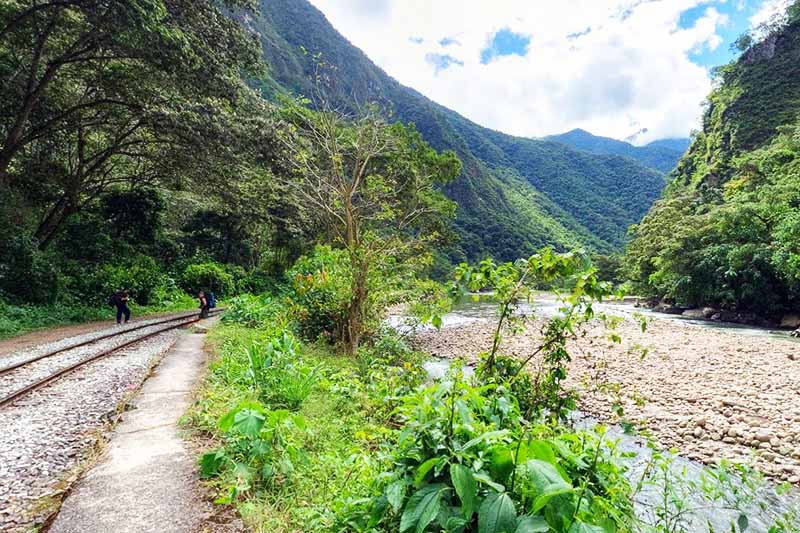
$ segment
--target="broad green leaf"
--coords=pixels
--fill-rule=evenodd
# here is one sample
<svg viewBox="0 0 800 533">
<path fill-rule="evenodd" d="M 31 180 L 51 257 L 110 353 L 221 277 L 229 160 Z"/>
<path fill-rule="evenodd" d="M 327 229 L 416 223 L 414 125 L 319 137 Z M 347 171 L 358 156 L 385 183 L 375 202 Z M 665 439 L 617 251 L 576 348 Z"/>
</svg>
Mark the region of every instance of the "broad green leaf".
<svg viewBox="0 0 800 533">
<path fill-rule="evenodd" d="M 562 476 L 553 464 L 537 459 L 531 459 L 526 462 L 524 466 L 525 475 L 528 479 L 538 495 L 560 490 L 573 488 Z"/>
<path fill-rule="evenodd" d="M 505 493 L 492 493 L 485 498 L 479 509 L 478 516 L 478 533 L 515 533 L 517 526 L 517 518 L 514 503 L 510 496 Z"/>
<path fill-rule="evenodd" d="M 571 493 L 575 490 L 570 486 L 569 488 L 559 489 L 549 491 L 538 495 L 532 506 L 531 511 L 533 512 L 537 512 L 543 508 L 553 497 Z"/>
<path fill-rule="evenodd" d="M 515 532 L 516 533 L 546 533 L 550 531 L 550 527 L 549 525 L 543 516 L 524 516 L 519 518 Z"/>
<path fill-rule="evenodd" d="M 450 489 L 445 484 L 434 484 L 425 486 L 420 489 L 411 497 L 401 518 L 400 529 L 400 533 L 404 533 L 413 529 L 418 533 L 422 533 L 438 514 L 441 502 L 441 496 L 443 492 Z"/>
<path fill-rule="evenodd" d="M 583 523 L 584 522 L 575 521 L 571 526 L 568 531 L 568 533 L 606 533 L 605 529 L 599 526 Z"/>
<path fill-rule="evenodd" d="M 541 440 L 535 440 L 530 443 L 527 448 L 527 458 L 538 459 L 556 465 L 556 457 L 552 446 L 549 442 Z"/>
<path fill-rule="evenodd" d="M 255 410 L 249 408 L 245 408 L 236 413 L 233 425 L 239 432 L 246 436 L 253 438 L 257 436 L 264 425 L 265 421 L 264 415 Z"/>
<path fill-rule="evenodd" d="M 306 421 L 305 417 L 299 414 L 295 415 L 294 414 L 293 420 L 294 424 L 299 430 L 304 431 L 306 430 Z"/>
<path fill-rule="evenodd" d="M 465 518 L 469 520 L 475 510 L 476 505 L 478 487 L 472 471 L 466 466 L 459 464 L 451 464 L 450 469 L 450 474 L 453 485 L 458 496 L 461 502 Z"/>
<path fill-rule="evenodd" d="M 415 476 L 415 485 L 420 486 L 425 479 L 427 475 L 440 461 L 440 457 L 435 457 L 426 461 L 418 467 L 417 472 Z"/>
<path fill-rule="evenodd" d="M 240 403 L 234 408 L 227 412 L 218 422 L 218 426 L 222 431 L 227 433 L 234 425 L 236 416 L 241 410 L 248 409 L 254 411 L 262 415 L 266 413 L 264 408 L 258 401 L 245 401 Z"/>
<path fill-rule="evenodd" d="M 226 459 L 226 455 L 224 450 L 220 449 L 213 452 L 210 452 L 203 455 L 200 462 L 201 468 L 201 477 L 206 478 L 214 477 L 219 474 L 220 470 Z"/>
<path fill-rule="evenodd" d="M 461 447 L 459 451 L 463 452 L 476 445 L 482 442 L 487 441 L 499 440 L 500 438 L 504 437 L 509 434 L 509 430 L 498 430 L 484 433 L 473 439 L 469 441 Z"/>
<path fill-rule="evenodd" d="M 514 464 L 513 451 L 505 446 L 494 446 L 488 454 L 490 471 L 493 479 L 496 479 L 506 481 L 514 470 Z"/>
<path fill-rule="evenodd" d="M 484 484 L 485 484 L 493 489 L 498 492 L 505 492 L 505 487 L 501 484 L 494 482 L 489 476 L 484 473 L 473 473 L 474 478 Z"/>
<path fill-rule="evenodd" d="M 391 505 L 395 513 L 397 513 L 401 509 L 405 496 L 406 485 L 404 481 L 399 480 L 388 485 L 385 491 L 385 495 L 389 504 Z"/>
</svg>

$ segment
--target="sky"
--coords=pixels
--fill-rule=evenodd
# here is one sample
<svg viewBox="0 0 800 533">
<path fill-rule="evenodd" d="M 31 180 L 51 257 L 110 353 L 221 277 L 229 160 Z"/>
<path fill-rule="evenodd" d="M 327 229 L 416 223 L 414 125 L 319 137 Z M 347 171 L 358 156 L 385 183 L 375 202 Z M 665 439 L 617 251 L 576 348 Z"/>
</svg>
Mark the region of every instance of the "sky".
<svg viewBox="0 0 800 533">
<path fill-rule="evenodd" d="M 579 128 L 601 135 L 644 144 L 658 138 L 685 137 L 700 125 L 701 104 L 712 87 L 711 69 L 735 58 L 729 46 L 744 32 L 782 12 L 789 0 L 310 0 L 343 35 L 398 81 L 484 126 L 517 136 L 539 137 Z"/>
</svg>

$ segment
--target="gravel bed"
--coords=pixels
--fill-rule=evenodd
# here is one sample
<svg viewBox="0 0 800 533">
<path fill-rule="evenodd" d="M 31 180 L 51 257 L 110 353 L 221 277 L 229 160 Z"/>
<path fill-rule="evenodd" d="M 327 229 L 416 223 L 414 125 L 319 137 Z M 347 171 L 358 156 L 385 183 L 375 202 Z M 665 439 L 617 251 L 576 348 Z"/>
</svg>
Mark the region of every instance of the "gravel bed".
<svg viewBox="0 0 800 533">
<path fill-rule="evenodd" d="M 606 329 L 597 324 L 589 328 L 586 335 L 571 343 L 572 360 L 567 384 L 580 390 L 580 410 L 604 421 L 616 422 L 613 404 L 620 402 L 628 419 L 645 426 L 665 448 L 676 448 L 685 457 L 709 464 L 724 458 L 753 465 L 772 478 L 800 486 L 800 344 L 787 339 L 750 336 L 731 330 L 721 330 L 665 319 L 650 320 L 647 332 L 642 332 L 637 322 L 625 319 L 614 332 L 622 339 L 620 343 L 612 342 Z M 414 344 L 419 350 L 444 358 L 462 357 L 474 363 L 474 354 L 490 350 L 494 322 L 480 320 L 469 324 L 416 334 Z M 523 334 L 504 339 L 500 352 L 523 357 L 539 343 L 542 321 L 534 321 Z"/>
<path fill-rule="evenodd" d="M 0 531 L 15 532 L 30 531 L 50 514 L 63 493 L 75 479 L 81 467 L 94 453 L 109 427 L 109 423 L 125 400 L 140 387 L 152 368 L 175 342 L 180 331 L 173 330 L 122 350 L 117 354 L 98 360 L 64 377 L 45 388 L 27 395 L 11 405 L 0 409 Z M 64 343 L 69 344 L 77 341 L 73 338 L 49 345 Z M 143 333 L 144 329 L 124 336 L 129 337 Z M 85 337 L 99 336 L 97 332 Z M 118 344 L 120 340 L 108 339 Z"/>
</svg>

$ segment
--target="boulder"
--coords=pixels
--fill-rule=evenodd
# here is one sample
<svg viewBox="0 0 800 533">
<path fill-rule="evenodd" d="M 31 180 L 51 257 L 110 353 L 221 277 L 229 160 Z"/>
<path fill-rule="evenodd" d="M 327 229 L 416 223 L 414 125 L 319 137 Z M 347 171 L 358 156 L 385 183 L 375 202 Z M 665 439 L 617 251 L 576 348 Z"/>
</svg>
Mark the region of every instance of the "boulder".
<svg viewBox="0 0 800 533">
<path fill-rule="evenodd" d="M 785 314 L 782 318 L 780 325 L 781 328 L 797 329 L 800 328 L 800 314 Z"/>
<path fill-rule="evenodd" d="M 702 311 L 704 318 L 709 319 L 714 315 L 719 312 L 717 309 L 710 307 L 704 307 L 703 306 Z"/>
<path fill-rule="evenodd" d="M 794 337 L 799 338 L 800 338 L 800 328 L 799 328 L 790 334 Z"/>
<path fill-rule="evenodd" d="M 691 319 L 706 319 L 706 317 L 703 309 L 698 309 L 688 309 L 682 312 L 682 316 Z"/>
<path fill-rule="evenodd" d="M 679 315 L 683 313 L 684 309 L 680 307 L 675 306 L 666 302 L 662 301 L 657 304 L 654 308 L 654 311 L 669 314 L 674 314 Z"/>
</svg>

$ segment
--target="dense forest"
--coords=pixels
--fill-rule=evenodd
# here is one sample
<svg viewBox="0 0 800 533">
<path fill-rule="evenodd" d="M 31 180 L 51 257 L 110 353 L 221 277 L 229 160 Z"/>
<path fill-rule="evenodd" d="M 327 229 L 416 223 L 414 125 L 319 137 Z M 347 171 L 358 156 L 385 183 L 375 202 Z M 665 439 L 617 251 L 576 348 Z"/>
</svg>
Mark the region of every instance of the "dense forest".
<svg viewBox="0 0 800 533">
<path fill-rule="evenodd" d="M 717 70 L 717 86 L 707 100 L 702 130 L 696 134 L 686 155 L 681 159 L 664 194 L 639 225 L 634 227 L 626 258 L 627 274 L 644 294 L 667 298 L 686 306 L 706 305 L 743 312 L 754 312 L 773 319 L 798 308 L 800 302 L 800 147 L 800 9 L 795 3 L 789 10 L 787 21 L 764 29 L 766 36 L 759 41 L 746 36 L 739 40 L 743 55 L 736 61 Z"/>
</svg>

